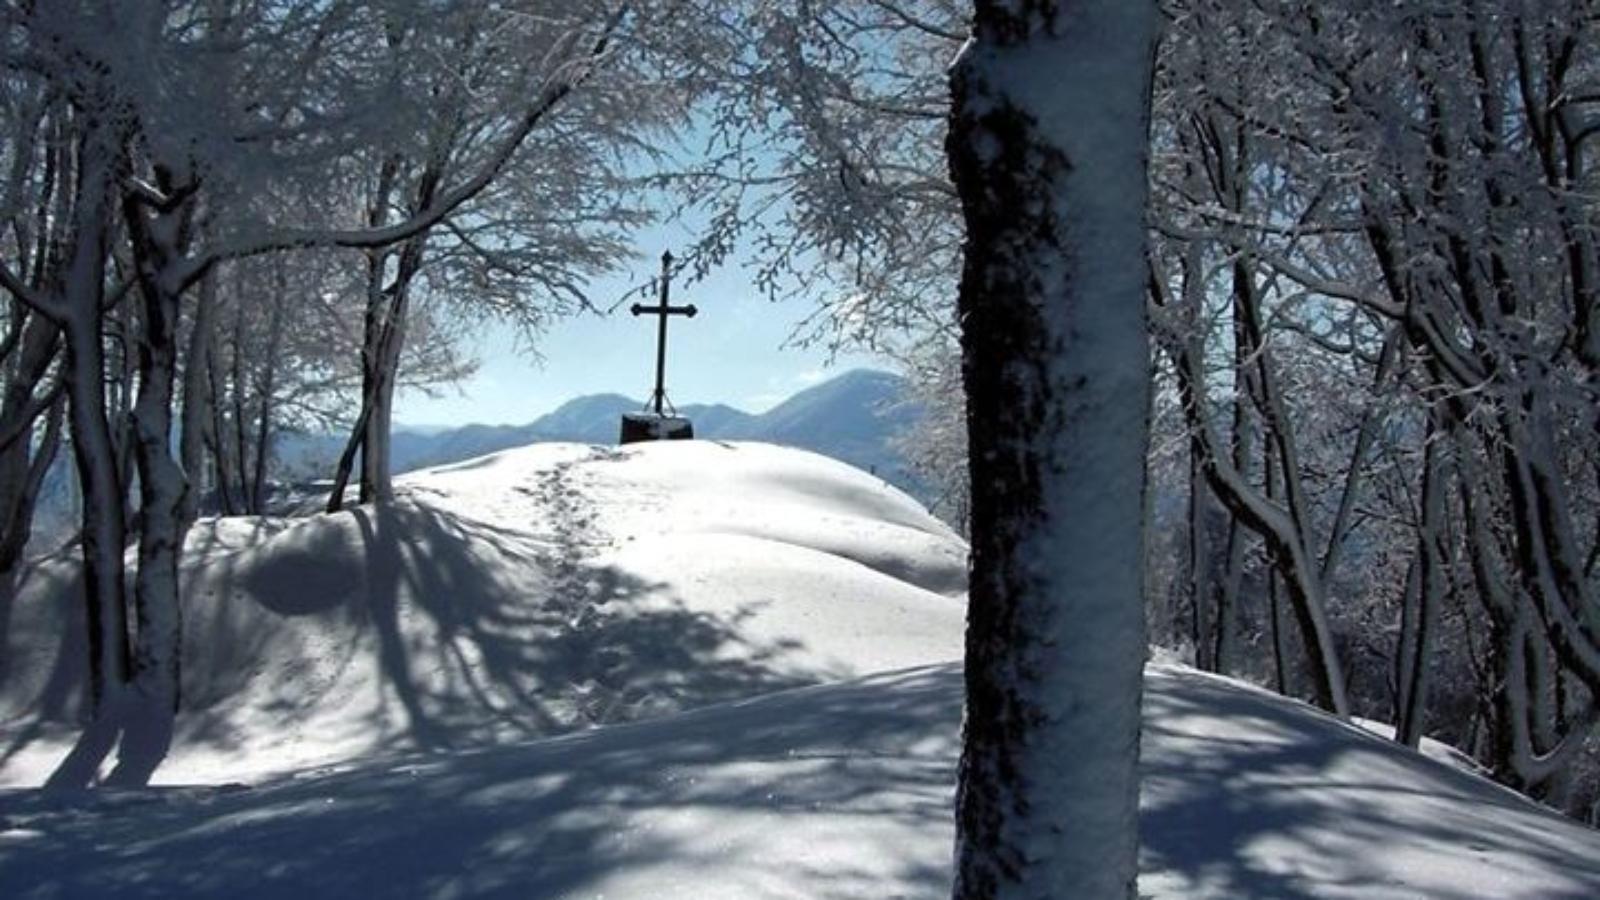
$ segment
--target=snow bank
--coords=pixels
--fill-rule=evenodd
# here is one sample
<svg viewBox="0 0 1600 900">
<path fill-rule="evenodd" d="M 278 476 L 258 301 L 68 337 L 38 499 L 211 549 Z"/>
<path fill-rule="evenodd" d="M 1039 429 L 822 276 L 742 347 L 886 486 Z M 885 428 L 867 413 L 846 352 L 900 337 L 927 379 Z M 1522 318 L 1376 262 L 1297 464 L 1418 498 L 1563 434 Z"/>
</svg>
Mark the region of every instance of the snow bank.
<svg viewBox="0 0 1600 900">
<path fill-rule="evenodd" d="M 185 706 L 175 750 L 156 775 L 157 784 L 245 781 L 384 752 L 473 747 L 661 714 L 790 687 L 959 656 L 965 548 L 960 539 L 905 495 L 861 471 L 809 453 L 766 445 L 676 441 L 617 449 L 565 444 L 536 445 L 400 477 L 393 506 L 299 519 L 230 519 L 201 522 L 189 539 L 185 578 Z M 70 562 L 43 564 L 19 599 L 11 681 L 0 687 L 0 784 L 38 784 L 63 753 L 82 674 L 82 649 L 59 643 L 63 617 L 81 616 Z"/>
</svg>

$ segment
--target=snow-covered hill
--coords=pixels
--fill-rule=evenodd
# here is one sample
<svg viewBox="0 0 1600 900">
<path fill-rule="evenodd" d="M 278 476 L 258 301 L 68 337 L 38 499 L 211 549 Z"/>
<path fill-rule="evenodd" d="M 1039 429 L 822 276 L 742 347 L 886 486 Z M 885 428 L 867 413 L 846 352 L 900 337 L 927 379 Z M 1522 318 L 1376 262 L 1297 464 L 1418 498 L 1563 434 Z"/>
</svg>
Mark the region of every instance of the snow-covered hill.
<svg viewBox="0 0 1600 900">
<path fill-rule="evenodd" d="M 469 747 L 587 727 L 959 655 L 965 549 L 957 537 L 909 498 L 863 472 L 810 453 L 757 444 L 696 442 L 616 448 L 545 443 L 400 477 L 393 506 L 299 519 L 230 519 L 202 522 L 190 536 L 185 589 L 185 706 L 175 751 L 156 776 L 161 783 L 248 779 L 386 750 Z M 17 603 L 11 679 L 0 688 L 0 725 L 10 739 L 0 753 L 0 784 L 38 783 L 72 736 L 66 722 L 82 674 L 83 650 L 59 645 L 62 615 L 78 614 L 73 563 L 59 560 L 36 572 Z"/>
<path fill-rule="evenodd" d="M 145 897 L 870 898 L 946 896 L 960 708 L 962 543 L 907 498 L 866 474 L 809 454 L 757 444 L 690 442 L 627 447 L 535 446 L 404 477 L 394 508 L 311 518 L 210 523 L 191 543 L 188 703 L 177 750 L 157 778 L 173 787 L 63 799 L 23 788 L 0 791 L 0 897 Z M 1320 897 L 1600 897 L 1600 837 L 1492 784 L 1265 692 L 1172 665 L 1152 665 L 1147 676 L 1142 891 L 1153 898 Z M 18 639 L 29 647 L 0 694 L 6 780 L 36 781 L 70 732 L 38 717 L 68 695 L 78 651 L 34 646 L 58 632 L 48 611 L 68 604 L 66 569 L 48 566 L 21 601 Z"/>
</svg>

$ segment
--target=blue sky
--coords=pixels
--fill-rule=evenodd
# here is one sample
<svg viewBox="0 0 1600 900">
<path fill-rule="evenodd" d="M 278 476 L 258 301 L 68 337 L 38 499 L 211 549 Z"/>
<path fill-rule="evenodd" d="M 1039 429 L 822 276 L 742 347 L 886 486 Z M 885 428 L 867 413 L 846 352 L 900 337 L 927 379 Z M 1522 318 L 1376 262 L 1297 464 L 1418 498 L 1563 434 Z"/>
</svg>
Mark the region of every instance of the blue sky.
<svg viewBox="0 0 1600 900">
<path fill-rule="evenodd" d="M 645 401 L 654 385 L 656 321 L 653 316 L 634 318 L 624 307 L 608 317 L 585 315 L 555 323 L 536 348 L 543 361 L 518 348 L 511 329 L 499 325 L 486 328 L 471 345 L 482 364 L 475 377 L 432 398 L 415 391 L 402 392 L 397 401 L 395 420 L 411 426 L 526 423 L 575 397 L 594 393 L 619 393 Z M 889 367 L 881 358 L 861 353 L 841 355 L 830 362 L 827 349 L 787 346 L 796 325 L 815 309 L 801 299 L 775 303 L 762 297 L 738 262 L 731 262 L 695 285 L 674 285 L 673 304 L 694 303 L 700 312 L 694 319 L 674 316 L 669 324 L 666 386 L 669 400 L 676 404 L 723 402 L 755 413 L 766 409 L 799 390 L 855 367 Z M 593 302 L 603 307 L 633 284 L 655 274 L 663 247 L 643 245 L 633 271 L 594 283 Z"/>
</svg>

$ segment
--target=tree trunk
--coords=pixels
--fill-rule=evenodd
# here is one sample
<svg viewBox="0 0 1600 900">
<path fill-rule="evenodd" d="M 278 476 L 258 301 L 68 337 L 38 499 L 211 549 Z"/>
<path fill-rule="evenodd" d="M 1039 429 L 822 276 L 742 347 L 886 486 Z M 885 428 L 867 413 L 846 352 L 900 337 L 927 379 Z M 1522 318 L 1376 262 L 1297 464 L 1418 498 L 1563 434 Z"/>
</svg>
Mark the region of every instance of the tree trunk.
<svg viewBox="0 0 1600 900">
<path fill-rule="evenodd" d="M 325 510 L 329 513 L 339 512 L 343 507 L 344 498 L 357 453 L 362 452 L 362 446 L 366 433 L 366 421 L 370 414 L 371 405 L 364 401 L 361 410 L 335 468 L 335 472 Z"/>
<path fill-rule="evenodd" d="M 178 568 L 189 521 L 184 517 L 189 486 L 184 470 L 173 456 L 171 443 L 182 288 L 168 275 L 170 265 L 181 258 L 188 243 L 192 201 L 148 215 L 138 202 L 129 202 L 126 217 L 138 272 L 142 338 L 138 355 L 138 388 L 133 413 L 135 452 L 140 492 L 138 556 L 135 590 L 136 633 L 130 714 L 108 784 L 145 785 L 170 748 L 180 696 L 182 617 Z M 173 193 L 173 185 L 162 183 L 163 192 Z"/>
<path fill-rule="evenodd" d="M 1402 644 L 1404 682 L 1400 685 L 1401 713 L 1397 720 L 1396 740 L 1413 748 L 1418 747 L 1426 726 L 1426 712 L 1432 677 L 1431 655 L 1443 599 L 1448 565 L 1445 516 L 1446 476 L 1443 455 L 1444 438 L 1435 426 L 1430 428 L 1424 454 L 1421 521 L 1418 538 L 1418 580 L 1415 595 L 1416 607 L 1408 617 L 1412 626 L 1409 642 Z"/>
<path fill-rule="evenodd" d="M 54 458 L 59 435 L 60 403 L 54 400 L 41 407 L 40 401 L 49 401 L 49 395 L 39 390 L 59 350 L 59 329 L 41 315 L 30 315 L 18 306 L 14 327 L 21 331 L 14 358 L 1 375 L 4 393 L 0 395 L 0 685 L 6 680 L 9 659 L 8 638 L 11 611 L 30 535 L 36 503 L 44 472 Z M 41 414 L 48 416 L 42 442 L 36 449 L 33 438 Z"/>
<path fill-rule="evenodd" d="M 135 355 L 138 338 L 134 327 L 130 324 L 127 303 L 122 303 L 108 318 L 107 332 L 116 336 L 115 376 L 110 376 L 112 388 L 108 413 L 119 479 L 124 491 L 121 506 L 124 516 L 124 531 L 130 534 L 137 530 L 136 513 L 137 505 L 133 500 L 132 493 L 135 482 L 136 464 L 133 451 L 132 400 L 135 389 L 136 364 Z"/>
<path fill-rule="evenodd" d="M 267 472 L 271 454 L 271 426 L 275 408 L 274 397 L 277 386 L 276 380 L 283 335 L 283 316 L 287 301 L 287 286 L 281 264 L 276 271 L 274 298 L 268 324 L 268 336 L 257 386 L 258 399 L 254 454 L 255 467 L 251 481 L 250 508 L 252 513 L 259 515 L 265 513 Z"/>
<path fill-rule="evenodd" d="M 1140 673 L 1144 656 L 1141 527 L 1149 374 L 1144 309 L 1143 215 L 1150 66 L 1156 15 L 1153 3 L 1116 0 L 1029 4 L 977 3 L 973 36 L 952 72 L 953 105 L 948 150 L 968 229 L 960 296 L 973 496 L 972 568 L 966 653 L 967 708 L 957 804 L 956 898 L 1134 897 L 1136 876 Z"/>
<path fill-rule="evenodd" d="M 372 407 L 366 421 L 366 435 L 363 441 L 363 461 L 362 502 L 387 503 L 393 499 L 391 447 L 393 403 L 407 328 L 412 287 L 421 268 L 428 232 L 423 232 L 402 244 L 394 279 L 384 290 L 387 297 L 386 312 L 380 326 L 373 357 Z M 416 200 L 417 208 L 425 208 L 432 203 L 440 174 L 438 168 L 424 171 Z"/>
<path fill-rule="evenodd" d="M 392 373 L 385 367 L 380 369 L 373 386 L 369 410 L 364 420 L 364 433 L 361 444 L 361 460 L 360 503 L 386 503 L 394 498 L 390 468 L 390 440 L 392 425 L 392 406 L 394 390 Z"/>
<path fill-rule="evenodd" d="M 1216 650 L 1220 641 L 1217 634 L 1218 618 L 1212 615 L 1213 596 L 1211 547 L 1207 527 L 1207 506 L 1209 498 L 1203 469 L 1202 454 L 1195 441 L 1190 441 L 1188 515 L 1189 544 L 1188 549 L 1188 578 L 1192 617 L 1192 639 L 1196 667 L 1206 671 L 1218 671 Z"/>
<path fill-rule="evenodd" d="M 1264 575 L 1267 592 L 1267 612 L 1270 627 L 1269 632 L 1273 655 L 1274 688 L 1281 695 L 1290 696 L 1293 685 L 1291 658 L 1284 619 L 1281 586 L 1283 580 L 1280 576 L 1282 566 L 1274 546 L 1269 541 L 1263 548 L 1265 558 Z M 1265 496 L 1269 502 L 1276 499 L 1278 480 L 1273 456 L 1269 448 L 1263 455 L 1263 472 Z"/>
<path fill-rule="evenodd" d="M 1282 573 L 1310 665 L 1317 702 L 1325 709 L 1341 717 L 1350 714 L 1344 677 L 1323 604 L 1323 586 L 1300 523 L 1304 521 L 1282 506 L 1247 483 L 1243 472 L 1228 459 L 1217 454 L 1218 441 L 1205 417 L 1203 384 L 1197 361 L 1177 352 L 1175 373 L 1190 431 L 1204 436 L 1206 472 L 1214 493 L 1235 517 L 1263 538 L 1271 561 Z M 1288 469 L 1281 443 L 1269 432 L 1263 448 L 1280 469 Z M 1230 550 L 1230 583 L 1236 571 L 1231 556 L 1242 549 L 1236 543 Z"/>
<path fill-rule="evenodd" d="M 230 440 L 233 445 L 238 478 L 237 493 L 242 510 L 248 515 L 256 512 L 252 505 L 250 446 L 248 438 L 247 414 L 248 404 L 245 349 L 247 345 L 244 326 L 245 308 L 244 297 L 239 297 L 237 301 L 233 326 L 233 339 L 234 351 L 231 361 L 230 373 L 232 410 Z"/>
<path fill-rule="evenodd" d="M 1235 670 L 1236 649 L 1238 642 L 1238 612 L 1247 556 L 1246 533 L 1242 524 L 1236 516 L 1230 516 L 1226 548 L 1224 578 L 1214 588 L 1216 595 L 1216 647 L 1214 657 L 1216 673 L 1227 675 Z"/>
<path fill-rule="evenodd" d="M 81 546 L 89 660 L 89 676 L 86 691 L 88 722 L 78 741 L 46 782 L 51 787 L 84 787 L 93 780 L 120 732 L 123 705 L 131 664 L 125 594 L 126 494 L 108 421 L 98 309 L 91 315 L 77 315 L 65 324 L 67 381 L 74 460 L 81 492 Z M 95 281 L 103 284 L 103 260 Z"/>
<path fill-rule="evenodd" d="M 28 464 L 13 487 L 14 493 L 10 498 L 9 518 L 0 541 L 0 686 L 7 681 L 11 655 L 9 648 L 11 618 L 16 595 L 21 583 L 25 550 L 29 540 L 32 522 L 38 499 L 45 477 L 55 461 L 60 441 L 65 400 L 58 395 L 45 414 L 45 428 Z"/>
<path fill-rule="evenodd" d="M 225 391 L 214 346 L 207 356 L 206 376 L 209 384 L 210 404 L 210 422 L 206 432 L 206 443 L 212 455 L 219 504 L 224 515 L 232 515 L 243 510 L 235 501 L 233 492 L 234 468 L 226 440 L 227 424 L 224 417 L 222 401 Z"/>
<path fill-rule="evenodd" d="M 215 272 L 210 272 L 201 280 L 195 307 L 184 364 L 180 437 L 180 461 L 192 488 L 186 493 L 182 511 L 182 520 L 186 529 L 198 516 L 203 482 L 201 476 L 204 466 L 206 431 L 212 418 L 211 405 L 216 401 L 210 390 L 213 308 L 215 304 Z"/>
</svg>

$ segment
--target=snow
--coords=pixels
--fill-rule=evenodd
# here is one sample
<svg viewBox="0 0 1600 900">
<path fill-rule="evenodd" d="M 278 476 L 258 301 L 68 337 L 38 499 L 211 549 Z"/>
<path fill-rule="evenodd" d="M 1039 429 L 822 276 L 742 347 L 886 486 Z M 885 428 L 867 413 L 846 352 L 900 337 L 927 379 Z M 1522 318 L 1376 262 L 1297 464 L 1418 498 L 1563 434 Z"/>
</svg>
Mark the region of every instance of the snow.
<svg viewBox="0 0 1600 900">
<path fill-rule="evenodd" d="M 191 540 L 189 711 L 179 721 L 179 745 L 150 790 L 58 795 L 18 787 L 0 792 L 0 897 L 231 897 L 868 898 L 947 896 L 953 835 L 950 810 L 960 725 L 961 542 L 908 499 L 867 475 L 808 454 L 759 445 L 684 442 L 617 449 L 544 444 L 402 478 L 393 512 L 204 523 Z M 1297 897 L 1578 898 L 1600 896 L 1600 836 L 1492 784 L 1264 691 L 1157 660 L 1146 668 L 1140 892 L 1154 898 Z M 28 659 L 1 695 L 3 746 L 27 736 L 50 660 Z M 11 784 L 37 782 L 65 730 L 49 725 L 0 767 Z M 23 613 L 48 604 L 66 576 L 48 565 L 19 606 L 19 628 L 39 629 L 48 617 Z"/>
<path fill-rule="evenodd" d="M 948 161 L 966 224 L 960 303 L 972 480 L 995 486 L 972 505 L 973 558 L 967 670 L 969 693 L 955 857 L 955 897 L 997 900 L 1134 897 L 1138 776 L 1134 766 L 1141 719 L 1144 488 L 1151 392 L 1145 308 L 1145 205 L 1151 70 L 1157 23 L 1155 3 L 1082 0 L 1071 4 L 1001 4 L 979 8 L 972 25 L 974 39 L 952 71 Z"/>
<path fill-rule="evenodd" d="M 540 444 L 400 477 L 393 506 L 298 519 L 244 518 L 202 521 L 189 537 L 185 581 L 185 704 L 174 751 L 154 778 L 159 785 L 251 781 L 314 766 L 407 749 L 480 746 L 665 713 L 777 689 L 959 657 L 965 548 L 958 537 L 905 495 L 866 473 L 810 453 L 758 444 L 671 442 L 616 449 L 569 444 Z M 62 610 L 75 610 L 73 562 L 58 559 L 37 571 L 17 603 L 15 681 L 0 688 L 0 786 L 39 784 L 63 754 L 74 732 L 62 721 L 39 722 L 35 710 L 62 706 L 81 674 L 81 648 L 58 648 Z"/>
</svg>

